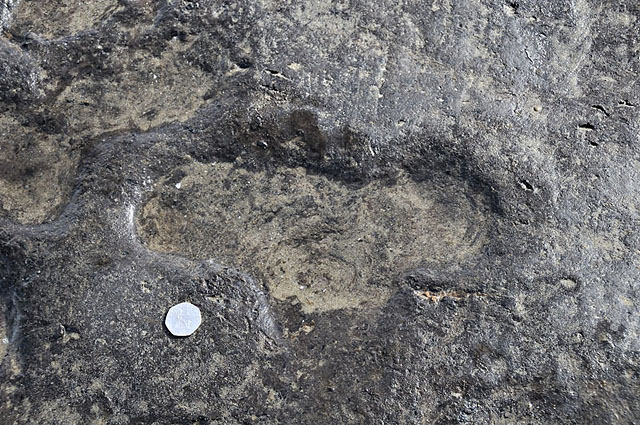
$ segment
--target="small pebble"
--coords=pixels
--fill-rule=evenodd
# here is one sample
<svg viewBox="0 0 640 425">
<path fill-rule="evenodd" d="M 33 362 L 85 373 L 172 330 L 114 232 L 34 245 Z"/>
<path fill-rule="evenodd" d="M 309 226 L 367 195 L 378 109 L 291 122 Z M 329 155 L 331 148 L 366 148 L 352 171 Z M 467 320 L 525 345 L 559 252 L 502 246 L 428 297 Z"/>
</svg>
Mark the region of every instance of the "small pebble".
<svg viewBox="0 0 640 425">
<path fill-rule="evenodd" d="M 168 330 L 175 336 L 189 336 L 195 332 L 200 325 L 202 320 L 199 308 L 192 304 L 187 302 L 183 302 L 170 308 L 166 316 L 165 324 Z"/>
</svg>

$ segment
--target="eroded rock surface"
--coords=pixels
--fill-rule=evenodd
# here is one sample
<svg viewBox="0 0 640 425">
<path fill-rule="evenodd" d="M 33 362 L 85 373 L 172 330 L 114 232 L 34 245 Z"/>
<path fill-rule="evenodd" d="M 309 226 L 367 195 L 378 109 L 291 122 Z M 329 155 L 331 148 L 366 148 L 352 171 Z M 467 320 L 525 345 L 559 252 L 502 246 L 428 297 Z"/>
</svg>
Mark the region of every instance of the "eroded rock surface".
<svg viewBox="0 0 640 425">
<path fill-rule="evenodd" d="M 250 2 L 122 0 L 53 2 L 0 0 L 0 423 L 191 424 L 509 424 L 513 423 L 628 424 L 640 421 L 640 323 L 638 290 L 640 278 L 640 174 L 639 7 L 634 1 L 608 2 L 585 0 L 547 2 L 494 0 Z M 199 306 L 203 324 L 188 338 L 174 338 L 163 325 L 166 310 L 183 301 Z"/>
</svg>

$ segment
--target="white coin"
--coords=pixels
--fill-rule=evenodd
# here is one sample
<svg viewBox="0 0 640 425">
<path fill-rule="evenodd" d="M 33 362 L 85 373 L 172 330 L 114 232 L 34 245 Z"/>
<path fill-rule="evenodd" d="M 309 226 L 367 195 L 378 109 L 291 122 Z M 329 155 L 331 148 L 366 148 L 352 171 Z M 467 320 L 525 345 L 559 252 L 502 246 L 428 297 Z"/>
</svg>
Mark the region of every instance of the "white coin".
<svg viewBox="0 0 640 425">
<path fill-rule="evenodd" d="M 192 304 L 187 302 L 183 302 L 170 308 L 166 316 L 165 323 L 168 330 L 175 336 L 188 336 L 194 333 L 196 329 L 200 326 L 202 320 L 199 308 Z"/>
</svg>

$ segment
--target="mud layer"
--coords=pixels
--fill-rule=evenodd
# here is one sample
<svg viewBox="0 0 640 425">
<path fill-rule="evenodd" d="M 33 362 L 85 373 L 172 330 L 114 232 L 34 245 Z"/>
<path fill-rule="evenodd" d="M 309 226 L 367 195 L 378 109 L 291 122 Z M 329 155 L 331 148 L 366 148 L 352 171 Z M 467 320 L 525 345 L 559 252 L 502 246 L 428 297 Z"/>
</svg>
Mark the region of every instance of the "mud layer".
<svg viewBox="0 0 640 425">
<path fill-rule="evenodd" d="M 34 224 L 46 221 L 54 217 L 64 205 L 70 195 L 72 179 L 75 173 L 78 155 L 69 144 L 69 138 L 63 135 L 46 134 L 22 125 L 13 118 L 6 115 L 0 118 L 0 212 L 23 224 Z"/>
<path fill-rule="evenodd" d="M 187 120 L 205 102 L 203 98 L 211 83 L 205 73 L 185 62 L 182 57 L 184 46 L 173 41 L 162 56 L 155 57 L 147 52 L 141 51 L 135 53 L 127 52 L 129 57 L 116 59 L 127 66 L 107 80 L 95 80 L 91 78 L 78 79 L 64 89 L 57 98 L 54 106 L 55 110 L 65 110 L 68 114 L 67 123 L 77 134 L 87 137 L 93 137 L 103 132 L 123 131 L 129 129 L 146 130 L 164 123 Z"/>
<path fill-rule="evenodd" d="M 98 25 L 112 14 L 122 8 L 117 0 L 99 0 L 89 1 L 67 0 L 45 1 L 23 0 L 17 9 L 14 18 L 16 23 L 45 38 L 54 38 L 69 35 L 88 30 Z"/>
<path fill-rule="evenodd" d="M 183 254 L 192 257 L 212 257 L 227 264 L 251 270 L 266 282 L 273 296 L 281 300 L 296 296 L 306 312 L 384 304 L 390 293 L 392 283 L 400 274 L 427 263 L 445 264 L 462 261 L 478 253 L 486 237 L 486 223 L 481 200 L 464 193 L 457 187 L 444 188 L 414 181 L 402 173 L 393 181 L 373 181 L 362 187 L 354 188 L 319 175 L 310 174 L 303 168 L 281 168 L 272 173 L 246 171 L 229 163 L 195 164 L 172 173 L 159 184 L 139 213 L 138 220 L 141 237 L 153 250 Z"/>
</svg>

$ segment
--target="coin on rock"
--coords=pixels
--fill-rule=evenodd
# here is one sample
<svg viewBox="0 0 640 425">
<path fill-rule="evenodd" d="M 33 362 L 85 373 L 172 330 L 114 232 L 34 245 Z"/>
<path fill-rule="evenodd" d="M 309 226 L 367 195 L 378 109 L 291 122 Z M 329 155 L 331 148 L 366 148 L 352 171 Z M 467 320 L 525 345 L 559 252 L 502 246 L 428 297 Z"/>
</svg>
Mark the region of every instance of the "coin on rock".
<svg viewBox="0 0 640 425">
<path fill-rule="evenodd" d="M 165 324 L 168 330 L 175 336 L 188 336 L 194 333 L 196 329 L 200 326 L 202 320 L 199 308 L 188 302 L 183 302 L 170 308 L 166 316 Z"/>
</svg>

